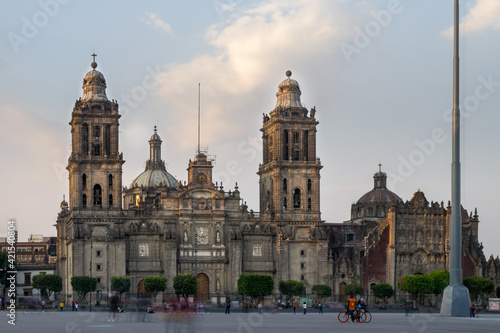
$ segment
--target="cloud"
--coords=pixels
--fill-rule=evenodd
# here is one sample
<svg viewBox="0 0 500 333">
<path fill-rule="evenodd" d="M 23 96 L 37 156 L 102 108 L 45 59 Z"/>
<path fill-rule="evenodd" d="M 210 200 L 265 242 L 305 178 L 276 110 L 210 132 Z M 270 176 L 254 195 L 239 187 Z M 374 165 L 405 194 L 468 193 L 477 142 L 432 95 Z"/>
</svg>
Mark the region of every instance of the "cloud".
<svg viewBox="0 0 500 333">
<path fill-rule="evenodd" d="M 284 73 L 288 68 L 299 75 L 320 77 L 323 72 L 333 74 L 342 59 L 339 43 L 348 38 L 353 30 L 353 25 L 336 1 L 328 2 L 313 2 L 302 0 L 294 1 L 273 1 L 256 5 L 249 9 L 243 10 L 228 20 L 208 28 L 205 35 L 205 40 L 211 47 L 211 52 L 200 55 L 184 63 L 168 65 L 166 70 L 160 74 L 161 86 L 154 93 L 157 98 L 164 101 L 163 105 L 167 104 L 172 113 L 183 113 L 182 117 L 171 119 L 169 133 L 176 142 L 175 147 L 186 149 L 193 146 L 195 142 L 195 131 L 188 137 L 189 133 L 186 129 L 196 127 L 197 94 L 197 83 L 201 83 L 202 119 L 202 140 L 211 144 L 223 141 L 235 135 L 243 135 L 234 123 L 247 124 L 260 120 L 259 115 L 272 109 L 275 103 L 272 99 L 281 80 L 285 78 Z M 255 109 L 262 101 L 263 92 L 270 98 L 265 109 Z"/>
<path fill-rule="evenodd" d="M 500 1 L 496 0 L 478 0 L 476 4 L 469 11 L 469 12 L 462 20 L 459 27 L 461 34 L 466 33 L 473 33 L 482 31 L 486 29 L 491 29 L 496 30 L 500 27 L 500 23 L 498 19 L 500 15 Z M 441 35 L 452 40 L 453 36 L 453 26 L 441 32 Z"/>
<path fill-rule="evenodd" d="M 171 35 L 173 32 L 171 26 L 166 22 L 160 19 L 155 13 L 147 12 L 145 17 L 143 17 L 143 21 L 147 23 L 145 24 L 156 26 L 154 27 L 159 28 Z"/>
</svg>

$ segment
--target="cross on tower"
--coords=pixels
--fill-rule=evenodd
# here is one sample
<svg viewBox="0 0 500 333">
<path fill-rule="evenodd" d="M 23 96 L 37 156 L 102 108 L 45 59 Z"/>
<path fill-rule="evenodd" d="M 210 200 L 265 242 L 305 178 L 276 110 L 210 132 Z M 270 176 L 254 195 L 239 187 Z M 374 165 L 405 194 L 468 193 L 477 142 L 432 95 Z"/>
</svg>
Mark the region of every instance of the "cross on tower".
<svg viewBox="0 0 500 333">
<path fill-rule="evenodd" d="M 382 164 L 380 163 L 378 164 L 379 168 L 379 172 L 381 172 L 381 168 Z"/>
<path fill-rule="evenodd" d="M 96 56 L 95 52 L 91 55 L 93 58 L 93 62 L 95 62 L 95 58 L 97 55 Z"/>
</svg>

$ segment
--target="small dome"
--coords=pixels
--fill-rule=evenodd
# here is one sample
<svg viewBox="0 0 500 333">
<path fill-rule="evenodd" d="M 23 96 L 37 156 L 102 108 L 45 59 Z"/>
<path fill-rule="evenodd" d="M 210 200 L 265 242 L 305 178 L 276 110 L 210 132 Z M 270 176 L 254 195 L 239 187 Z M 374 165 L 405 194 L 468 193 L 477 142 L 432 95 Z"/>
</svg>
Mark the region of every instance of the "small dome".
<svg viewBox="0 0 500 333">
<path fill-rule="evenodd" d="M 159 135 L 157 133 L 157 129 L 155 125 L 154 127 L 154 134 L 151 136 L 150 141 L 157 140 L 157 141 L 161 141 L 161 139 Z"/>
<path fill-rule="evenodd" d="M 177 185 L 177 180 L 170 174 L 167 171 L 159 169 L 151 169 L 145 171 L 138 176 L 132 183 L 130 187 L 160 187 L 165 186 L 171 188 L 175 188 Z"/>
<path fill-rule="evenodd" d="M 97 63 L 95 61 L 95 54 L 93 54 L 94 59 L 91 64 L 92 70 L 86 74 L 83 80 L 83 85 L 82 87 L 84 91 L 83 93 L 82 100 L 85 102 L 99 102 L 108 101 L 106 94 L 106 81 L 103 74 L 95 69 L 97 67 Z"/>
<path fill-rule="evenodd" d="M 292 108 L 303 108 L 300 98 L 301 93 L 299 85 L 297 81 L 289 77 L 293 74 L 288 70 L 286 73 L 287 79 L 283 80 L 279 85 L 277 95 L 276 93 L 277 98 L 277 102 L 276 107 L 280 107 L 285 109 Z"/>
</svg>

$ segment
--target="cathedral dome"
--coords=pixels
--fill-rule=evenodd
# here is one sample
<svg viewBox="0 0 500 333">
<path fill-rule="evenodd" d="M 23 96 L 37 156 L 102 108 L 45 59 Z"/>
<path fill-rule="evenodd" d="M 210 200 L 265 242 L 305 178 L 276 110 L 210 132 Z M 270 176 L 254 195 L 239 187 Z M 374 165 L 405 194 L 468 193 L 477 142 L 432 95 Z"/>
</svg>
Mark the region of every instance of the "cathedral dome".
<svg viewBox="0 0 500 333">
<path fill-rule="evenodd" d="M 154 132 L 149 141 L 150 147 L 150 159 L 146 163 L 146 170 L 138 176 L 131 184 L 131 188 L 136 187 L 161 187 L 163 186 L 171 188 L 175 188 L 177 185 L 177 180 L 170 174 L 166 170 L 164 162 L 161 158 L 161 144 L 162 142 L 160 137 L 157 133 L 157 129 L 154 125 Z"/>
<path fill-rule="evenodd" d="M 393 201 L 403 201 L 400 197 L 393 192 L 387 189 L 386 186 L 387 174 L 380 170 L 374 174 L 374 188 L 370 191 L 364 194 L 355 204 L 389 204 Z M 378 167 L 381 167 L 380 163 Z"/>
<path fill-rule="evenodd" d="M 385 188 L 385 189 L 380 188 L 376 188 L 368 192 L 361 197 L 356 203 L 358 204 L 362 203 L 371 204 L 381 203 L 380 204 L 386 203 L 390 204 L 393 201 L 403 201 L 400 197 L 393 192 Z"/>
<path fill-rule="evenodd" d="M 284 109 L 295 108 L 303 108 L 300 99 L 301 91 L 298 82 L 295 80 L 290 78 L 292 73 L 289 69 L 286 73 L 287 78 L 280 83 L 278 87 L 278 91 L 276 95 L 277 97 L 277 102 L 276 107 L 278 108 L 280 107 Z"/>
<path fill-rule="evenodd" d="M 175 188 L 177 185 L 177 180 L 170 174 L 166 171 L 161 169 L 149 169 L 140 174 L 132 183 L 130 187 L 161 187 L 163 186 L 171 188 Z"/>
<path fill-rule="evenodd" d="M 93 69 L 84 76 L 82 89 L 84 90 L 82 98 L 83 101 L 96 102 L 108 101 L 106 94 L 106 81 L 103 74 L 95 69 L 97 67 L 97 63 L 94 60 L 91 65 Z"/>
</svg>

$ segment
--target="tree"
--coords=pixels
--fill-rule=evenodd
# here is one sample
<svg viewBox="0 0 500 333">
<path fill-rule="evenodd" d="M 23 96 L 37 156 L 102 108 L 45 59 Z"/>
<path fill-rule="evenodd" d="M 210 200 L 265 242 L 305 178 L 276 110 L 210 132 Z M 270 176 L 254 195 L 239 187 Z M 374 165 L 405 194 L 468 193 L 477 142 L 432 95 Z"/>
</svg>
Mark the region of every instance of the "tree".
<svg viewBox="0 0 500 333">
<path fill-rule="evenodd" d="M 131 286 L 131 278 L 127 276 L 115 276 L 111 277 L 111 289 L 112 291 L 116 291 L 120 293 L 120 299 L 123 292 L 128 292 Z"/>
<path fill-rule="evenodd" d="M 332 295 L 332 289 L 330 286 L 322 284 L 320 284 L 312 286 L 311 290 L 314 295 L 322 301 L 324 298 L 331 297 Z"/>
<path fill-rule="evenodd" d="M 152 293 L 154 298 L 156 298 L 157 294 L 160 292 L 164 292 L 166 289 L 167 278 L 163 276 L 149 276 L 144 279 L 144 286 L 146 291 Z"/>
<path fill-rule="evenodd" d="M 41 294 L 43 298 L 49 298 L 53 292 L 60 292 L 62 289 L 62 277 L 58 275 L 50 274 L 39 274 L 32 277 L 32 287 L 40 290 L 40 294 Z"/>
<path fill-rule="evenodd" d="M 92 292 L 96 290 L 97 283 L 97 279 L 92 277 L 92 278 L 88 276 L 76 276 L 71 278 L 71 285 L 73 289 L 73 291 L 78 293 L 80 301 L 81 300 L 83 300 L 87 293 Z"/>
<path fill-rule="evenodd" d="M 378 298 L 382 299 L 384 302 L 384 308 L 385 306 L 388 298 L 392 297 L 394 294 L 394 290 L 390 284 L 384 283 L 378 283 L 380 284 L 373 285 L 371 288 L 375 297 Z"/>
<path fill-rule="evenodd" d="M 472 276 L 464 279 L 463 284 L 469 289 L 469 293 L 471 297 L 471 299 L 476 300 L 482 296 L 491 294 L 494 290 L 495 286 L 493 281 L 489 279 L 478 276 Z"/>
<path fill-rule="evenodd" d="M 306 288 L 304 284 L 302 282 L 294 280 L 284 280 L 279 282 L 279 289 L 282 294 L 285 295 L 286 304 L 290 304 L 289 303 L 293 296 L 300 296 L 304 293 Z"/>
<path fill-rule="evenodd" d="M 347 286 L 346 284 L 344 291 L 345 295 L 363 295 L 364 293 L 364 288 L 359 284 L 348 284 Z"/>
<path fill-rule="evenodd" d="M 449 285 L 449 272 L 445 270 L 441 270 L 443 271 L 435 271 L 429 274 L 430 277 L 432 282 L 433 288 L 431 289 L 433 289 L 431 293 L 435 295 L 439 295 L 443 293 L 445 288 Z"/>
<path fill-rule="evenodd" d="M 243 295 L 250 296 L 252 303 L 256 303 L 255 302 L 256 297 L 272 295 L 274 287 L 274 282 L 271 276 L 267 275 L 244 274 L 239 276 L 238 283 L 238 292 Z"/>
<path fill-rule="evenodd" d="M 433 289 L 432 279 L 427 275 L 406 275 L 402 286 L 402 290 L 409 292 L 412 296 L 414 302 L 419 301 L 421 304 L 423 295 L 432 293 Z"/>
<path fill-rule="evenodd" d="M 182 297 L 186 298 L 190 295 L 196 295 L 197 291 L 197 277 L 192 274 L 181 274 L 174 277 L 173 284 L 174 290 L 177 295 L 182 295 Z"/>
</svg>

